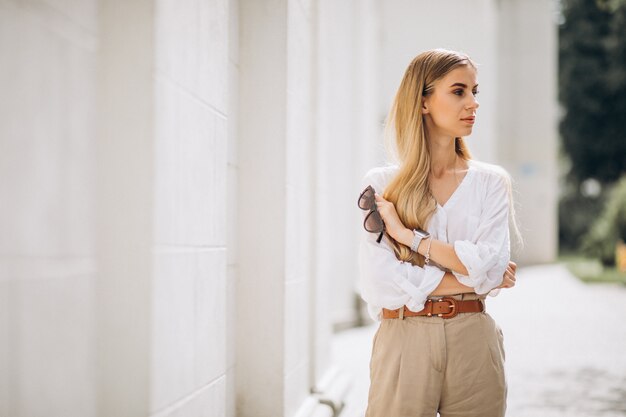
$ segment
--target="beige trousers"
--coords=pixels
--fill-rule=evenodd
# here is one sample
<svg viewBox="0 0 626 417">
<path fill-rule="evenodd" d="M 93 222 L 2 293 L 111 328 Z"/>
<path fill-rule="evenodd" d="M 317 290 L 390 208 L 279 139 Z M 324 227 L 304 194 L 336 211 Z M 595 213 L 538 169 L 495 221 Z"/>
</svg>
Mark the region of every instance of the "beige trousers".
<svg viewBox="0 0 626 417">
<path fill-rule="evenodd" d="M 439 411 L 440 417 L 504 417 L 506 408 L 507 384 L 504 367 L 505 356 L 502 331 L 492 317 L 485 311 L 474 313 L 461 313 L 450 319 L 422 316 L 382 320 L 374 336 L 370 364 L 370 385 L 366 417 L 435 417 Z M 451 296 L 457 299 L 472 299 L 481 298 L 485 300 L 486 296 L 470 293 Z"/>
</svg>

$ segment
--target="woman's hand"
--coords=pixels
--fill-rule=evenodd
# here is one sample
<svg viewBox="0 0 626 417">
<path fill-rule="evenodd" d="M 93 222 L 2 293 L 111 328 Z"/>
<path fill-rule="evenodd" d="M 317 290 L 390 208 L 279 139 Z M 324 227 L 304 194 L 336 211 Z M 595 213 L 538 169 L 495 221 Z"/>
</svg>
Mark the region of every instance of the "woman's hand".
<svg viewBox="0 0 626 417">
<path fill-rule="evenodd" d="M 381 216 L 385 224 L 386 231 L 394 240 L 407 246 L 411 245 L 413 238 L 413 233 L 410 229 L 406 228 L 399 218 L 395 206 L 392 202 L 386 200 L 378 194 L 375 194 L 377 209 Z"/>
<path fill-rule="evenodd" d="M 515 262 L 511 261 L 508 266 L 504 274 L 504 278 L 502 284 L 495 288 L 510 288 L 514 286 L 516 282 L 516 278 L 515 275 L 517 266 Z"/>
</svg>

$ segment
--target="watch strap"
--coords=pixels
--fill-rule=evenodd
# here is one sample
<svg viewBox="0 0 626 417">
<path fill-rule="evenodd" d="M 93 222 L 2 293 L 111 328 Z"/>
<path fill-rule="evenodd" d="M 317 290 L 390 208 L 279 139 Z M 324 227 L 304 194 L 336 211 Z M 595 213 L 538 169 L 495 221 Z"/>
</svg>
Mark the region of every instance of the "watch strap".
<svg viewBox="0 0 626 417">
<path fill-rule="evenodd" d="M 413 252 L 417 252 L 418 247 L 422 239 L 427 238 L 431 235 L 427 232 L 423 230 L 419 229 L 413 229 L 414 237 L 413 241 L 411 245 L 411 249 Z"/>
</svg>

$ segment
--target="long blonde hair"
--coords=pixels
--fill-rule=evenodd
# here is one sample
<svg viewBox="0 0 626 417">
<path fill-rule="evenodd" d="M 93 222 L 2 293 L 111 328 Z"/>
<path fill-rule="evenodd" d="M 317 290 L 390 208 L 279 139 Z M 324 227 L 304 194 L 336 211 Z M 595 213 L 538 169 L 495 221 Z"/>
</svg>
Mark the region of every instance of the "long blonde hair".
<svg viewBox="0 0 626 417">
<path fill-rule="evenodd" d="M 399 164 L 399 171 L 386 187 L 383 196 L 386 200 L 393 202 L 400 219 L 405 226 L 411 229 L 420 228 L 425 230 L 430 219 L 435 212 L 437 203 L 430 190 L 429 175 L 431 168 L 431 157 L 429 145 L 426 135 L 422 108 L 423 98 L 432 94 L 435 82 L 457 67 L 469 65 L 476 69 L 475 63 L 465 54 L 443 49 L 436 49 L 422 52 L 412 60 L 405 72 L 387 117 L 385 127 L 385 139 L 387 147 L 392 156 Z M 398 259 L 422 266 L 424 262 L 423 256 L 412 251 L 406 246 L 389 238 Z M 455 141 L 455 151 L 459 158 L 470 161 L 471 155 L 463 138 L 457 137 Z"/>
</svg>

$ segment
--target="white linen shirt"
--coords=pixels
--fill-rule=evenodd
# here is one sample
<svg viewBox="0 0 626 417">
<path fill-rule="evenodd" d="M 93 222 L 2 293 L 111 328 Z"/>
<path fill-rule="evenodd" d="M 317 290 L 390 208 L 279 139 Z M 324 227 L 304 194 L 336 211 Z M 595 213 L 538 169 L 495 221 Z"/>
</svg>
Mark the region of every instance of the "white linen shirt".
<svg viewBox="0 0 626 417">
<path fill-rule="evenodd" d="M 468 271 L 468 276 L 452 271 L 460 283 L 473 288 L 477 294 L 499 295 L 500 289 L 494 288 L 501 284 L 510 258 L 508 175 L 504 169 L 496 165 L 470 160 L 468 170 L 455 191 L 442 207 L 439 202 L 426 230 L 436 239 L 453 245 L 455 252 Z M 446 271 L 435 264 L 421 267 L 397 259 L 385 235 L 379 244 L 376 240 L 379 234 L 366 232 L 362 226 L 359 250 L 359 271 L 358 290 L 362 299 L 367 303 L 369 315 L 376 321 L 382 321 L 382 308 L 395 309 L 405 305 L 412 311 L 422 310 L 427 297 L 440 283 Z M 397 165 L 372 168 L 363 178 L 360 191 L 370 184 L 379 195 L 383 195 L 386 186 L 399 170 Z M 367 212 L 361 209 L 364 218 Z"/>
</svg>

